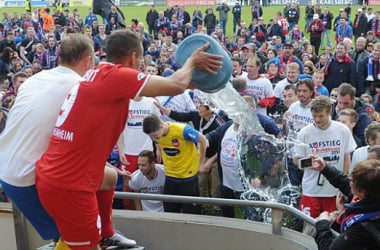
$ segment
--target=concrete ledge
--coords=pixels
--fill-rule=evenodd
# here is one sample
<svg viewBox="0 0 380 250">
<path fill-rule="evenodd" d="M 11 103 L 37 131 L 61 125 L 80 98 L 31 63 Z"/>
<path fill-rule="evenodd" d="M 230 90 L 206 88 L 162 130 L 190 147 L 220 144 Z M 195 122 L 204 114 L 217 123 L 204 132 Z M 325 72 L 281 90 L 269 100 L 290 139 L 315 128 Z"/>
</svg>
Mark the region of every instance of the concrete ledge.
<svg viewBox="0 0 380 250">
<path fill-rule="evenodd" d="M 306 235 L 284 228 L 281 235 L 273 235 L 271 225 L 249 221 L 219 217 L 194 215 L 165 213 L 156 213 L 142 212 L 118 210 L 114 210 L 114 223 L 116 227 L 125 234 L 150 250 L 172 249 L 191 250 L 195 249 L 199 250 L 242 249 L 256 249 L 265 250 L 280 249 L 284 250 L 309 249 L 317 249 L 314 239 Z"/>
</svg>

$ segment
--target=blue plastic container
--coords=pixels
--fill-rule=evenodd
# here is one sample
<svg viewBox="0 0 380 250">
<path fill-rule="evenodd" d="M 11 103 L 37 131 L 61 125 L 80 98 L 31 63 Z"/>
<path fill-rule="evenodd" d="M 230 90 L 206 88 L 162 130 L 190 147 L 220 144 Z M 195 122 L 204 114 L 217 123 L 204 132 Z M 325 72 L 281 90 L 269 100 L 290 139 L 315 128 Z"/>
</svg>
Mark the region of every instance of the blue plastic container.
<svg viewBox="0 0 380 250">
<path fill-rule="evenodd" d="M 222 55 L 223 57 L 223 65 L 221 69 L 217 70 L 217 74 L 213 75 L 206 72 L 195 69 L 193 72 L 191 81 L 195 86 L 197 88 L 204 92 L 211 93 L 216 92 L 224 87 L 231 77 L 232 73 L 232 63 L 230 57 L 217 41 L 210 36 L 203 34 L 196 34 L 189 36 L 181 42 L 177 50 L 175 57 L 177 63 L 181 66 L 183 66 L 188 58 L 190 57 L 193 52 L 205 44 L 210 42 L 210 46 L 206 50 L 208 53 Z"/>
</svg>

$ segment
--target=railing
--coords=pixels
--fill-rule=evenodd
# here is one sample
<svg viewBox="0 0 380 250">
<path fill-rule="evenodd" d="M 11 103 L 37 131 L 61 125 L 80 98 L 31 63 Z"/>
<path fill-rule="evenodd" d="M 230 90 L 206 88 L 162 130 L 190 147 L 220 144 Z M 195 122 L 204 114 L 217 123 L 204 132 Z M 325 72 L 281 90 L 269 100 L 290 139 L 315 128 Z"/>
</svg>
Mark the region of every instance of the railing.
<svg viewBox="0 0 380 250">
<path fill-rule="evenodd" d="M 115 192 L 115 198 L 128 199 L 156 200 L 160 201 L 169 202 L 190 203 L 207 204 L 229 206 L 251 207 L 272 208 L 272 221 L 271 219 L 272 227 L 272 233 L 276 235 L 280 235 L 282 230 L 282 224 L 283 212 L 286 211 L 298 217 L 304 221 L 315 227 L 316 220 L 306 215 L 297 209 L 293 207 L 283 204 L 274 202 L 264 201 L 232 200 L 234 199 L 208 198 L 204 197 L 184 196 L 171 195 L 149 194 L 144 193 L 122 192 Z"/>
<path fill-rule="evenodd" d="M 283 204 L 274 202 L 266 201 L 238 200 L 230 199 L 212 198 L 188 196 L 165 195 L 157 194 L 151 194 L 128 192 L 115 192 L 115 198 L 124 199 L 158 200 L 159 201 L 169 202 L 188 203 L 209 204 L 216 205 L 246 207 L 253 207 L 268 208 L 272 209 L 271 217 L 272 231 L 274 235 L 282 235 L 282 222 L 284 211 L 288 212 L 301 219 L 305 222 L 315 227 L 316 220 L 306 215 L 297 209 L 293 207 Z M 17 244 L 17 249 L 28 249 L 28 243 L 26 239 L 28 238 L 26 231 L 26 222 L 24 216 L 13 206 L 13 211 L 15 223 L 16 238 Z M 9 213 L 12 211 L 3 208 L 1 212 L 5 213 Z M 334 231 L 332 231 L 335 236 L 340 235 Z"/>
</svg>

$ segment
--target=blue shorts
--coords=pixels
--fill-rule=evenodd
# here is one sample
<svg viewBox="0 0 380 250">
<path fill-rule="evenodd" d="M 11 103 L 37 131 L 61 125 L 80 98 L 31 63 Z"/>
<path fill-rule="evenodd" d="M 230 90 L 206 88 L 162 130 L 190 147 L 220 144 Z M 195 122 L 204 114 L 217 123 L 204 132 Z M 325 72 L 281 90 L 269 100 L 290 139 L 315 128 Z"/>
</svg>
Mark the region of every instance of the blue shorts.
<svg viewBox="0 0 380 250">
<path fill-rule="evenodd" d="M 60 235 L 56 225 L 53 220 L 43 207 L 40 201 L 37 191 L 36 186 L 19 187 L 8 184 L 0 180 L 3 189 L 6 195 L 10 197 L 12 201 L 16 206 L 25 216 L 30 222 L 44 240 L 59 239 Z"/>
</svg>

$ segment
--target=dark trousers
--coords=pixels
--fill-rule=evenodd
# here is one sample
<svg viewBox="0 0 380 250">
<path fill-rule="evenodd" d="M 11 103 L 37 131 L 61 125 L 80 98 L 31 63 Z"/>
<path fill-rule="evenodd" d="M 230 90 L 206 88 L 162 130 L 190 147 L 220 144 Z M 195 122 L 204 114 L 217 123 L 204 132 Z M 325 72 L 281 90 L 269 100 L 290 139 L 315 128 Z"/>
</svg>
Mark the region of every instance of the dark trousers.
<svg viewBox="0 0 380 250">
<path fill-rule="evenodd" d="M 242 192 L 237 192 L 229 188 L 224 186 L 221 183 L 220 188 L 220 192 L 221 198 L 228 199 L 240 199 L 240 196 Z M 235 216 L 234 207 L 230 206 L 221 206 L 222 216 L 224 217 L 235 218 Z"/>
<path fill-rule="evenodd" d="M 321 42 L 321 38 L 313 37 L 310 38 L 310 43 L 313 47 L 314 45 L 316 55 L 319 55 L 319 50 Z"/>
<path fill-rule="evenodd" d="M 194 177 L 184 180 L 167 177 L 166 176 L 164 189 L 163 194 L 171 195 L 192 196 L 199 196 L 198 176 L 194 176 Z M 179 203 L 169 202 L 164 202 L 164 212 L 170 212 L 181 213 L 179 212 L 194 214 L 201 214 L 201 208 L 200 204 Z"/>
<path fill-rule="evenodd" d="M 287 158 L 287 163 L 288 175 L 290 182 L 293 186 L 300 186 L 302 182 L 303 173 L 304 172 L 297 167 L 299 166 L 294 165 L 294 164 L 291 158 Z"/>
</svg>

